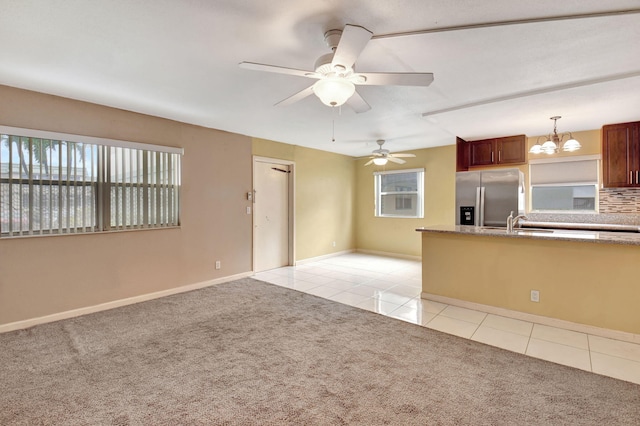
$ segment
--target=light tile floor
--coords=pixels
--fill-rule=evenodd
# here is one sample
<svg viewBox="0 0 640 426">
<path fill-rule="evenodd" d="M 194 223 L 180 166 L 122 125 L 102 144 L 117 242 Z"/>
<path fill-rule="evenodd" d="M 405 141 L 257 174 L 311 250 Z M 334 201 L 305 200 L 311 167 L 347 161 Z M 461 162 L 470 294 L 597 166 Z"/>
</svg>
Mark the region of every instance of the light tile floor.
<svg viewBox="0 0 640 426">
<path fill-rule="evenodd" d="M 254 278 L 281 286 L 304 292 L 458 336 L 549 361 L 640 384 L 640 345 L 509 318 L 421 299 L 421 262 L 359 253 L 350 253 L 292 267 L 285 267 L 255 274 Z"/>
</svg>

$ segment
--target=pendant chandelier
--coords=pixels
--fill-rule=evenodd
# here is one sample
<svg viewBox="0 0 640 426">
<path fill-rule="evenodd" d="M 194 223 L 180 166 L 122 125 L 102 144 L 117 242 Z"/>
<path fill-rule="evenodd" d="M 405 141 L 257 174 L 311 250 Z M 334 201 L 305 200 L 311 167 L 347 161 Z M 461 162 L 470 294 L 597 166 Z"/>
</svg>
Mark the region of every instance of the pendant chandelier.
<svg viewBox="0 0 640 426">
<path fill-rule="evenodd" d="M 540 144 L 540 139 L 545 137 L 538 137 L 535 145 L 530 148 L 529 153 L 536 154 L 544 153 L 549 154 L 558 153 L 563 140 L 566 136 L 568 139 L 562 146 L 562 150 L 566 152 L 571 152 L 579 150 L 581 148 L 581 144 L 575 139 L 573 137 L 569 131 L 558 136 L 557 129 L 557 120 L 561 118 L 561 116 L 554 116 L 549 118 L 554 121 L 554 125 L 553 134 L 546 136 L 546 140 L 543 144 Z"/>
</svg>

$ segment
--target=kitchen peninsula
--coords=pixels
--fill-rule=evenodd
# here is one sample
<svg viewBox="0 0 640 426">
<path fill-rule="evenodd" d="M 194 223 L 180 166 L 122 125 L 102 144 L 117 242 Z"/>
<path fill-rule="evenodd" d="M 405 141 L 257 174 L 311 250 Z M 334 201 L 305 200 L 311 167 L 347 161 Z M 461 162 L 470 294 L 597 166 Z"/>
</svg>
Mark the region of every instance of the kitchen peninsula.
<svg viewBox="0 0 640 426">
<path fill-rule="evenodd" d="M 575 325 L 575 329 L 583 331 L 592 327 L 625 335 L 625 339 L 637 341 L 640 336 L 640 239 L 640 233 L 556 230 L 519 230 L 509 233 L 505 230 L 470 226 L 441 226 L 416 229 L 422 234 L 422 298 L 483 310 L 527 320 L 546 319 L 566 321 Z M 531 301 L 531 290 L 539 291 L 539 302 Z"/>
</svg>

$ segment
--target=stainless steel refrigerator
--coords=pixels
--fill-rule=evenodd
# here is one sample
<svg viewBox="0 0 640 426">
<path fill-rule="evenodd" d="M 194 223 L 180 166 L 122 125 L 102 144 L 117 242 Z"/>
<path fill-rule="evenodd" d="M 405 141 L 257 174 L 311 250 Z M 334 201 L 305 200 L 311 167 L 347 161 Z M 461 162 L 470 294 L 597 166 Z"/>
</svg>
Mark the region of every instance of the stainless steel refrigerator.
<svg viewBox="0 0 640 426">
<path fill-rule="evenodd" d="M 519 169 L 500 169 L 498 170 L 491 170 L 460 172 L 456 173 L 456 225 L 495 226 L 506 227 L 506 220 L 512 210 L 515 215 L 524 214 L 525 204 L 524 175 Z"/>
</svg>

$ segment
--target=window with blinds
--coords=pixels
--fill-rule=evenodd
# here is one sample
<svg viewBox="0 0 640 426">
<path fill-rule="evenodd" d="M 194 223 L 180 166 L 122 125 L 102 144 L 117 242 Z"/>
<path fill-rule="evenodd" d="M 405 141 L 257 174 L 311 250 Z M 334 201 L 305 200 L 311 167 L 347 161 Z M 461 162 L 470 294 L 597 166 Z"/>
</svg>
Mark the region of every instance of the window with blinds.
<svg viewBox="0 0 640 426">
<path fill-rule="evenodd" d="M 541 212 L 597 212 L 598 204 L 598 158 L 590 156 L 571 157 L 552 161 L 538 162 L 530 161 L 531 206 L 531 210 Z"/>
<path fill-rule="evenodd" d="M 374 172 L 375 202 L 375 216 L 380 217 L 413 218 L 423 218 L 423 201 L 424 169 L 411 169 L 392 171 Z"/>
<path fill-rule="evenodd" d="M 31 130 L 0 127 L 0 237 L 79 233 L 179 226 L 180 162 L 182 149 L 155 146 Z"/>
</svg>

